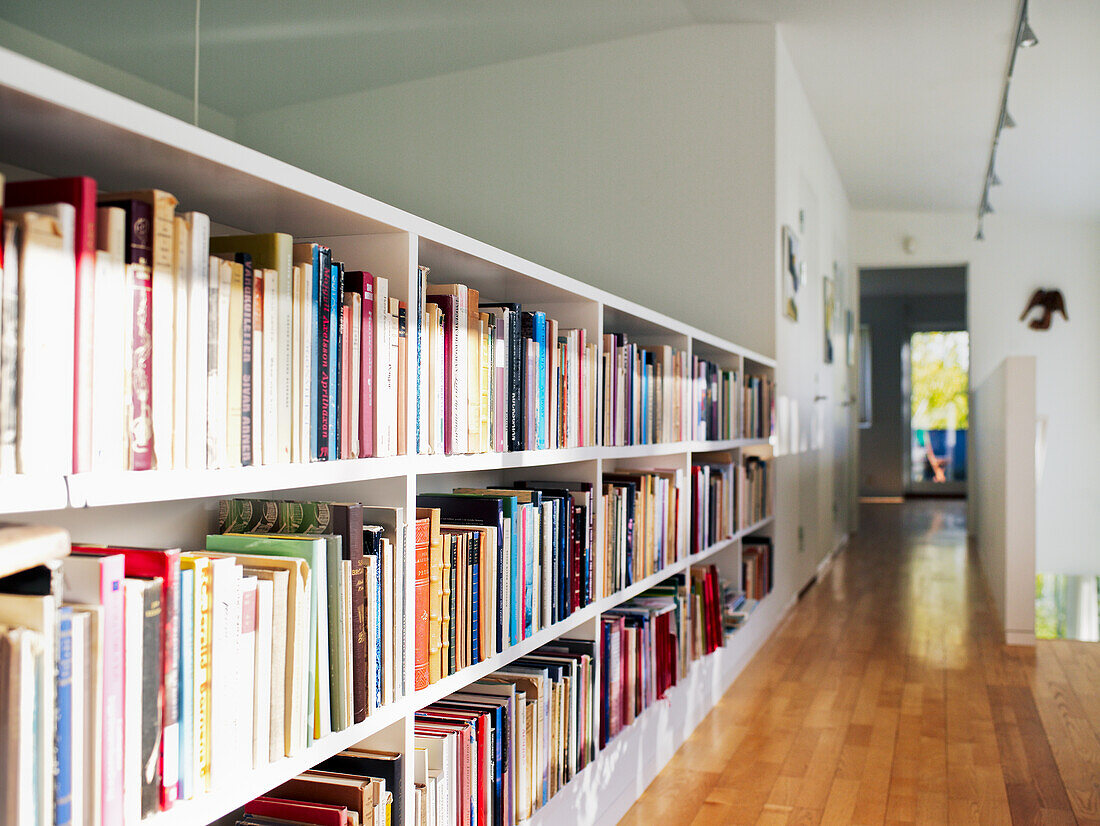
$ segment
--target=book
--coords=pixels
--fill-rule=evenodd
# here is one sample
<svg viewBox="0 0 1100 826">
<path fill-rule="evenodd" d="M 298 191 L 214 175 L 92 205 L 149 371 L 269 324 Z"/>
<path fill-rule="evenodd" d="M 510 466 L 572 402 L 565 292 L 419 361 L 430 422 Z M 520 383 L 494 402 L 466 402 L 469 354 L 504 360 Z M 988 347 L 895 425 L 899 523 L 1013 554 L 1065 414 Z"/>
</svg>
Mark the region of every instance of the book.
<svg viewBox="0 0 1100 826">
<path fill-rule="evenodd" d="M 345 275 L 344 290 L 359 295 L 360 317 L 359 321 L 358 396 L 359 421 L 358 434 L 358 458 L 373 456 L 375 443 L 375 348 L 376 344 L 375 321 L 374 277 L 371 273 L 363 271 L 347 271 Z"/>
<path fill-rule="evenodd" d="M 125 655 L 125 593 L 123 587 L 125 572 L 125 558 L 119 554 L 90 554 L 67 555 L 62 564 L 65 598 L 71 602 L 102 607 L 99 636 L 102 640 L 102 695 L 99 730 L 103 733 L 97 761 L 103 768 L 101 776 L 101 821 L 104 826 L 119 826 L 122 822 L 122 801 Z"/>
<path fill-rule="evenodd" d="M 429 683 L 429 666 L 428 662 L 429 638 L 429 603 L 430 589 L 429 562 L 432 522 L 431 517 L 421 517 L 419 507 L 415 524 L 415 565 L 414 602 L 415 610 L 414 631 L 415 635 L 414 682 L 414 690 L 426 688 Z"/>
<path fill-rule="evenodd" d="M 269 340 L 275 345 L 267 357 L 274 373 L 268 409 L 274 417 L 269 425 L 275 443 L 270 462 L 289 462 L 292 433 L 292 403 L 291 390 L 293 345 L 292 336 L 292 280 L 295 257 L 293 238 L 285 233 L 275 232 L 263 234 L 219 236 L 210 239 L 210 251 L 216 253 L 248 253 L 255 267 L 274 270 L 275 276 L 270 284 L 265 284 L 269 296 L 275 296 L 271 306 L 265 306 L 268 317 L 265 322 L 274 320 L 273 329 L 268 330 Z"/>
<path fill-rule="evenodd" d="M 132 292 L 131 310 L 124 325 L 124 351 L 128 353 L 124 382 L 126 453 L 126 468 L 132 470 L 147 470 L 155 467 L 153 416 L 152 323 L 153 214 L 151 205 L 139 199 L 114 200 L 108 198 L 99 200 L 100 207 L 116 207 L 124 210 L 126 218 L 125 250 L 126 278 Z"/>
<path fill-rule="evenodd" d="M 316 826 L 349 826 L 348 817 L 348 809 L 344 806 L 311 804 L 271 797 L 259 797 L 244 806 L 245 815 L 257 815 L 275 818 L 284 823 L 314 824 Z"/>
<path fill-rule="evenodd" d="M 444 317 L 443 355 L 444 371 L 444 421 L 449 423 L 445 430 L 444 453 L 468 453 L 468 326 L 468 288 L 461 284 L 432 285 L 428 284 L 426 299 L 439 307 Z"/>
<path fill-rule="evenodd" d="M 162 737 L 162 706 L 161 702 L 163 661 L 162 654 L 162 603 L 163 582 L 159 577 L 146 579 L 126 578 L 127 591 L 134 590 L 136 603 L 140 606 L 140 624 L 134 627 L 138 632 L 141 650 L 140 669 L 134 686 L 140 693 L 139 744 L 137 748 L 138 783 L 141 818 L 146 817 L 161 810 L 163 786 L 161 772 L 158 768 Z"/>
<path fill-rule="evenodd" d="M 128 468 L 126 452 L 126 376 L 129 357 L 127 350 L 127 328 L 132 325 L 131 310 L 132 306 L 127 279 L 126 246 L 126 211 L 118 207 L 98 207 L 97 212 L 95 281 L 93 295 L 94 320 L 92 354 L 92 379 L 96 391 L 92 397 L 91 444 L 91 469 L 116 471 Z"/>
<path fill-rule="evenodd" d="M 375 796 L 374 785 L 369 779 L 359 778 L 329 772 L 315 771 L 308 771 L 271 790 L 269 796 L 311 803 L 345 806 L 350 812 L 358 813 L 360 826 L 371 826 L 374 821 Z"/>
<path fill-rule="evenodd" d="M 95 180 L 87 176 L 6 183 L 4 187 L 4 201 L 10 215 L 15 208 L 62 203 L 73 206 L 73 240 L 74 270 L 73 294 L 62 301 L 67 307 L 71 298 L 74 322 L 72 343 L 74 348 L 73 370 L 72 465 L 74 473 L 91 470 L 92 450 L 92 428 L 93 292 L 96 279 L 97 224 Z"/>
<path fill-rule="evenodd" d="M 20 473 L 47 474 L 68 474 L 73 469 L 73 428 L 74 334 L 72 325 L 56 323 L 59 317 L 67 319 L 74 316 L 76 262 L 74 249 L 76 214 L 73 206 L 65 202 L 47 205 L 5 210 L 6 218 L 17 221 L 19 234 L 18 381 L 16 420 L 16 471 Z"/>
<path fill-rule="evenodd" d="M 150 207 L 151 277 L 151 405 L 153 436 L 154 466 L 163 469 L 172 468 L 171 446 L 173 437 L 174 415 L 173 395 L 175 384 L 174 370 L 175 288 L 175 252 L 174 245 L 176 198 L 168 193 L 154 188 L 129 192 L 113 193 L 99 197 L 101 205 L 114 205 L 113 201 L 141 201 Z"/>
<path fill-rule="evenodd" d="M 405 816 L 404 795 L 399 792 L 405 788 L 405 755 L 357 748 L 351 748 L 323 761 L 316 767 L 318 770 L 365 777 L 378 777 L 385 780 L 386 790 L 395 791 L 391 822 L 397 826 L 406 824 Z"/>
</svg>

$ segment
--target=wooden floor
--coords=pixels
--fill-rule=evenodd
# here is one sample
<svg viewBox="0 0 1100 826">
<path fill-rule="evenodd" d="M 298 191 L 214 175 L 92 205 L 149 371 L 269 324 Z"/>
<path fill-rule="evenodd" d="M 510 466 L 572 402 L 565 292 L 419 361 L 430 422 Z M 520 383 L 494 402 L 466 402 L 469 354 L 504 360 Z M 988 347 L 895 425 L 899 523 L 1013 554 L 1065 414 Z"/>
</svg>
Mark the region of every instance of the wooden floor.
<svg viewBox="0 0 1100 826">
<path fill-rule="evenodd" d="M 1034 649 L 1002 646 L 979 571 L 966 549 L 965 504 L 958 501 L 863 505 L 861 532 L 806 595 L 620 824 L 807 826 L 818 824 L 1100 824 L 1100 644 L 1043 641 Z"/>
</svg>

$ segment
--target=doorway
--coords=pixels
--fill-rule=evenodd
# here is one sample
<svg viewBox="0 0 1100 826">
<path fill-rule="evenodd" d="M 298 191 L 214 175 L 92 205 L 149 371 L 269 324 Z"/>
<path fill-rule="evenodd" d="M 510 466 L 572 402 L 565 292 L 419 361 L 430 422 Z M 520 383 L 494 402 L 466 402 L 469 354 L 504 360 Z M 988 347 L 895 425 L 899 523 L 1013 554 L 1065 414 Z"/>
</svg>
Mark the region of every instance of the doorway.
<svg viewBox="0 0 1100 826">
<path fill-rule="evenodd" d="M 903 399 L 907 399 L 908 429 L 903 465 L 908 468 L 906 492 L 912 494 L 964 494 L 966 489 L 967 461 L 967 437 L 969 425 L 969 333 L 965 330 L 914 331 L 903 349 Z"/>
</svg>

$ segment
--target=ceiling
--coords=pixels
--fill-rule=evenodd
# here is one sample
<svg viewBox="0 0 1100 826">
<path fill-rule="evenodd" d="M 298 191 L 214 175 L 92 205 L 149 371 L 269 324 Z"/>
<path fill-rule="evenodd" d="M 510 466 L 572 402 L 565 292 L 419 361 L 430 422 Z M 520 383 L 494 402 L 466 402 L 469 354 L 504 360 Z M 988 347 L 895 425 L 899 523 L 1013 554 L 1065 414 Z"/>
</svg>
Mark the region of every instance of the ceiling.
<svg viewBox="0 0 1100 826">
<path fill-rule="evenodd" d="M 855 209 L 977 209 L 1019 0 L 509 0 L 201 0 L 200 101 L 234 118 L 313 98 L 332 96 L 627 36 L 698 23 L 777 22 Z M 1004 182 L 991 198 L 997 211 L 1028 211 L 1100 219 L 1100 3 L 1095 0 L 1031 0 L 1030 16 L 1041 45 L 1019 55 L 1009 108 L 1020 126 L 1004 136 L 996 170 Z M 0 0 L 1 19 L 190 98 L 194 55 L 194 6 L 187 2 L 149 4 L 148 0 Z"/>
</svg>

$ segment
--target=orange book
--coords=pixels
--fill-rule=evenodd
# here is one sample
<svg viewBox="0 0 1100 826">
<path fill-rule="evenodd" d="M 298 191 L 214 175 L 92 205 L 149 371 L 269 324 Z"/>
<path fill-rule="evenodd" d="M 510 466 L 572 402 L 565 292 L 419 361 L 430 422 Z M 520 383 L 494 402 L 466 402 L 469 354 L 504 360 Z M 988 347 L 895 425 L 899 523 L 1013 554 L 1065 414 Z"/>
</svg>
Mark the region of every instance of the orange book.
<svg viewBox="0 0 1100 826">
<path fill-rule="evenodd" d="M 431 519 L 418 517 L 415 521 L 415 633 L 414 690 L 425 688 L 429 685 L 428 656 L 429 596 L 429 556 Z"/>
</svg>

